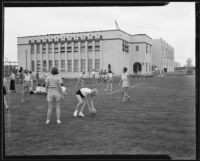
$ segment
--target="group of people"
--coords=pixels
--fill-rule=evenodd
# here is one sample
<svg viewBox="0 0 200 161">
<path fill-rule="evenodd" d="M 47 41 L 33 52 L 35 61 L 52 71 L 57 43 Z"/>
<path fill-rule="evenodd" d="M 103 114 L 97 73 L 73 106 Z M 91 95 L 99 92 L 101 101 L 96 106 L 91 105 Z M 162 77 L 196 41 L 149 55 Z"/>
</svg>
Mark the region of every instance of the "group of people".
<svg viewBox="0 0 200 161">
<path fill-rule="evenodd" d="M 64 97 L 67 93 L 67 89 L 68 88 L 64 87 L 62 78 L 58 76 L 58 69 L 55 67 L 53 67 L 50 76 L 46 74 L 45 79 L 44 78 L 45 83 L 43 87 L 39 83 L 38 86 L 35 92 L 33 92 L 34 94 L 38 92 L 47 93 L 47 97 L 48 107 L 46 125 L 50 123 L 52 111 L 54 107 L 56 108 L 57 124 L 61 124 L 60 113 L 60 104 L 64 99 Z M 81 88 L 78 89 L 75 93 L 76 98 L 78 102 L 76 106 L 75 110 L 73 114 L 74 117 L 84 117 L 86 116 L 82 113 L 86 105 L 88 106 L 89 111 L 92 115 L 97 113 L 97 111 L 94 106 L 94 102 L 93 99 L 99 92 L 96 87 L 92 89 L 84 87 L 83 82 L 83 75 L 86 73 L 82 72 L 79 76 L 76 86 L 77 88 L 81 81 Z M 22 93 L 21 102 L 24 102 L 24 94 L 33 90 L 33 79 L 32 72 L 28 71 L 27 69 L 23 70 L 22 66 L 19 71 L 19 75 L 20 81 L 22 88 Z M 124 67 L 121 79 L 119 83 L 122 87 L 123 97 L 122 102 L 126 102 L 130 97 L 128 94 L 129 80 L 129 75 L 126 67 Z M 113 74 L 111 70 L 109 70 L 108 73 L 108 81 L 106 90 L 108 91 L 112 91 Z M 5 107 L 8 108 L 6 104 L 6 100 L 5 102 Z M 6 94 L 6 90 L 5 88 L 4 94 Z"/>
</svg>

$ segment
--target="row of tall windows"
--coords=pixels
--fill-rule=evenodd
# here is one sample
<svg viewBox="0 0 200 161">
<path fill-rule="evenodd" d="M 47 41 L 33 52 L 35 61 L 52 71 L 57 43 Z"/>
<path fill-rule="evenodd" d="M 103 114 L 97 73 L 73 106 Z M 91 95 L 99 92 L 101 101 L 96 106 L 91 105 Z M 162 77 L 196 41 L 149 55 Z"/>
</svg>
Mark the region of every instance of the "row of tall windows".
<svg viewBox="0 0 200 161">
<path fill-rule="evenodd" d="M 127 41 L 123 41 L 122 46 L 123 52 L 128 53 L 129 51 L 129 43 Z"/>
<path fill-rule="evenodd" d="M 49 65 L 47 68 L 47 61 L 45 60 L 42 61 L 38 60 L 36 62 L 36 70 L 37 72 L 41 72 L 50 71 L 53 66 L 52 60 L 49 60 Z M 65 60 L 61 60 L 60 62 L 61 68 L 59 69 L 59 60 L 55 60 L 54 62 L 54 66 L 58 68 L 61 73 L 62 72 L 66 72 L 65 70 L 66 66 L 66 62 Z M 85 59 L 81 59 L 80 66 L 80 70 L 81 72 L 85 72 L 86 70 L 86 61 Z M 96 72 L 100 72 L 100 59 L 95 59 L 95 70 Z M 79 72 L 79 60 L 74 60 L 74 64 L 73 68 L 74 72 Z M 92 72 L 93 68 L 93 59 L 88 59 L 88 72 Z M 67 60 L 67 72 L 72 72 L 72 60 Z M 31 68 L 34 73 L 35 71 L 35 61 L 31 61 Z"/>
<path fill-rule="evenodd" d="M 79 49 L 82 54 L 83 53 L 85 52 L 85 47 L 88 47 L 87 48 L 88 52 L 92 52 L 93 50 L 96 51 L 100 51 L 100 43 L 99 41 L 95 41 L 93 47 L 92 41 L 88 41 L 88 42 L 87 46 L 86 46 L 85 46 L 85 42 L 81 42 L 80 45 L 80 50 L 78 46 L 78 42 L 74 42 L 74 44 L 73 51 L 75 52 L 79 52 L 79 51 Z M 65 47 L 65 43 L 63 42 L 61 43 L 60 44 L 60 48 L 58 43 L 54 43 L 54 54 L 59 53 L 59 47 L 60 49 L 60 53 L 65 53 L 65 51 L 68 53 L 72 53 L 72 43 L 70 42 L 67 43 L 67 47 Z M 42 53 L 45 54 L 46 54 L 46 50 L 47 46 L 46 44 L 42 44 Z M 53 46 L 51 42 L 48 46 L 48 53 L 52 53 L 52 46 Z M 40 52 L 40 44 L 37 44 L 36 47 L 36 53 L 39 54 Z M 34 44 L 31 44 L 31 54 L 34 54 Z"/>
<path fill-rule="evenodd" d="M 151 53 L 151 46 L 146 44 L 146 53 Z M 138 52 L 139 50 L 139 45 L 136 45 L 135 47 L 135 51 Z"/>
</svg>

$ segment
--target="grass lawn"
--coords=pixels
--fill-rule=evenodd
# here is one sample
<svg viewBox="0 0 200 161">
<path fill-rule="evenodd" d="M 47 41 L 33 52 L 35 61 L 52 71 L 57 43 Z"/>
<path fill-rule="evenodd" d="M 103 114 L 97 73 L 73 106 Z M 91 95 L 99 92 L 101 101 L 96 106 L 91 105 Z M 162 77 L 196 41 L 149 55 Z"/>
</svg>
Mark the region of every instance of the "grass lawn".
<svg viewBox="0 0 200 161">
<path fill-rule="evenodd" d="M 88 116 L 84 118 L 73 118 L 74 107 L 78 104 L 74 94 L 76 90 L 75 86 L 75 80 L 65 80 L 64 85 L 69 89 L 71 94 L 65 97 L 64 101 L 61 105 L 61 116 L 62 124 L 57 126 L 56 121 L 55 111 L 54 109 L 50 125 L 45 125 L 47 109 L 47 105 L 46 96 L 29 95 L 25 99 L 24 104 L 20 103 L 20 94 L 10 92 L 8 102 L 10 106 L 11 124 L 11 137 L 8 137 L 8 112 L 5 111 L 5 152 L 7 156 L 30 155 L 71 155 L 94 154 L 168 154 L 172 159 L 195 159 L 196 154 L 195 125 L 195 77 L 187 75 L 174 75 L 163 78 L 133 79 L 131 83 L 134 86 L 128 90 L 131 97 L 130 101 L 125 103 L 121 103 L 122 97 L 121 91 L 111 94 L 105 94 L 103 91 L 106 85 L 101 83 L 95 86 L 102 92 L 95 98 L 95 106 L 98 112 L 96 116 L 87 115 L 89 110 L 86 107 L 84 113 Z M 114 82 L 114 91 L 121 88 Z M 87 84 L 86 86 L 92 88 L 94 85 Z"/>
</svg>

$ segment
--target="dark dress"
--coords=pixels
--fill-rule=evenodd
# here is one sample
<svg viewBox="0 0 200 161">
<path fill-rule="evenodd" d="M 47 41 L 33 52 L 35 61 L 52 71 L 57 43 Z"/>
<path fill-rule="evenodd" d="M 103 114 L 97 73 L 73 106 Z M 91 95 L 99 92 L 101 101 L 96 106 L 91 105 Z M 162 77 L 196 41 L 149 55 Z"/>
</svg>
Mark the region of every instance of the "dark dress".
<svg viewBox="0 0 200 161">
<path fill-rule="evenodd" d="M 10 86 L 10 90 L 15 91 L 15 80 L 13 79 L 11 79 Z"/>
<path fill-rule="evenodd" d="M 4 85 L 3 88 L 3 95 L 6 95 L 6 89 Z"/>
</svg>

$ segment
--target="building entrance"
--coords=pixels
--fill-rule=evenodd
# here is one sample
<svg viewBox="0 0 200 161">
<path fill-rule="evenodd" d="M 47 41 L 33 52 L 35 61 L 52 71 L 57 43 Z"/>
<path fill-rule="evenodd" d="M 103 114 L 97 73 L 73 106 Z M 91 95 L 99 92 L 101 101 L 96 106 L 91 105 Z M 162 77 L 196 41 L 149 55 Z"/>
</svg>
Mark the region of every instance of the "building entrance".
<svg viewBox="0 0 200 161">
<path fill-rule="evenodd" d="M 133 68 L 133 72 L 136 73 L 143 71 L 142 70 L 142 68 L 141 63 L 137 62 L 135 64 L 134 62 Z"/>
</svg>

